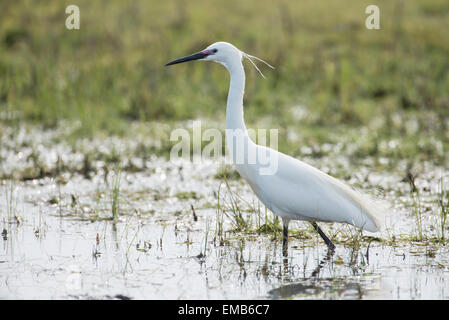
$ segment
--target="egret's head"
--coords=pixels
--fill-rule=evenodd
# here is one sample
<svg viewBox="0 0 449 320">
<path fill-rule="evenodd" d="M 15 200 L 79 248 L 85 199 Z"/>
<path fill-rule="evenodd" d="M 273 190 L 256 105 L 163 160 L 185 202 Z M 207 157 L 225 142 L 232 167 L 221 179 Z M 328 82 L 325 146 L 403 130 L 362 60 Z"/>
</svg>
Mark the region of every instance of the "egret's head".
<svg viewBox="0 0 449 320">
<path fill-rule="evenodd" d="M 242 61 L 243 54 L 241 51 L 231 44 L 226 42 L 217 42 L 210 45 L 202 51 L 196 53 L 173 61 L 166 64 L 166 66 L 189 61 L 197 60 L 214 61 L 227 65 L 234 61 Z"/>
<path fill-rule="evenodd" d="M 258 68 L 253 61 L 252 58 L 263 62 L 273 69 L 273 67 L 264 61 L 258 58 L 245 53 L 241 51 L 231 44 L 226 42 L 217 42 L 210 45 L 205 49 L 201 51 L 191 55 L 170 62 L 165 65 L 166 66 L 194 60 L 216 61 L 220 63 L 229 69 L 233 64 L 237 62 L 241 62 L 243 57 L 248 58 L 254 66 L 259 72 L 263 76 Z"/>
</svg>

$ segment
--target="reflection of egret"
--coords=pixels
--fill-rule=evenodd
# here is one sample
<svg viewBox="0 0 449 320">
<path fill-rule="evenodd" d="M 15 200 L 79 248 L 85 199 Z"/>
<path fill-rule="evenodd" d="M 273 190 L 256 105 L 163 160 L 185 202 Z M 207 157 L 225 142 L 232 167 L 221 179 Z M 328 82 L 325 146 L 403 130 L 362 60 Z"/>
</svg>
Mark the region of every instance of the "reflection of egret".
<svg viewBox="0 0 449 320">
<path fill-rule="evenodd" d="M 205 50 L 173 61 L 166 64 L 166 66 L 194 60 L 217 61 L 226 67 L 230 73 L 230 87 L 228 95 L 226 117 L 226 139 L 228 148 L 240 175 L 246 180 L 265 206 L 283 219 L 284 250 L 286 246 L 288 237 L 288 226 L 290 220 L 298 220 L 309 221 L 327 244 L 332 250 L 335 246 L 318 226 L 315 221 L 348 223 L 372 232 L 377 232 L 380 226 L 378 212 L 368 199 L 338 180 L 307 164 L 275 150 L 255 144 L 248 136 L 243 116 L 243 99 L 245 84 L 245 74 L 242 62 L 243 57 L 249 59 L 260 73 L 252 59 L 261 60 L 245 53 L 228 43 L 224 42 L 218 42 L 208 46 Z M 255 155 L 263 155 L 277 163 L 275 172 L 263 172 L 264 167 L 258 160 L 254 163 L 248 161 Z M 234 144 L 235 132 L 242 132 L 240 143 Z"/>
<path fill-rule="evenodd" d="M 334 249 L 333 251 L 330 247 L 326 254 L 326 256 L 322 259 L 314 270 L 311 275 L 311 277 L 316 277 L 324 266 L 330 261 L 334 253 Z"/>
<path fill-rule="evenodd" d="M 327 265 L 332 266 L 333 261 L 332 260 L 335 250 L 328 248 L 325 256 L 319 261 L 317 265 L 310 274 L 310 276 L 306 276 L 306 268 L 304 268 L 304 276 L 299 282 L 286 284 L 279 287 L 271 290 L 268 292 L 271 298 L 289 298 L 296 295 L 300 294 L 311 295 L 316 294 L 327 286 L 321 284 L 320 281 L 316 281 L 319 277 L 321 270 Z M 283 262 L 283 275 L 289 275 L 292 273 L 293 267 L 289 266 L 288 259 L 284 257 Z M 335 279 L 332 276 L 331 279 Z M 298 279 L 294 280 L 298 282 Z"/>
<path fill-rule="evenodd" d="M 330 262 L 332 262 L 332 258 L 335 252 L 336 251 L 332 248 L 328 248 L 325 256 L 321 259 L 317 265 L 311 273 L 309 278 L 313 278 L 318 276 L 323 267 Z M 291 268 L 289 268 L 289 259 L 284 255 L 283 263 L 284 271 L 290 272 Z M 307 277 L 305 276 L 306 268 L 304 268 L 304 269 L 304 277 Z"/>
</svg>

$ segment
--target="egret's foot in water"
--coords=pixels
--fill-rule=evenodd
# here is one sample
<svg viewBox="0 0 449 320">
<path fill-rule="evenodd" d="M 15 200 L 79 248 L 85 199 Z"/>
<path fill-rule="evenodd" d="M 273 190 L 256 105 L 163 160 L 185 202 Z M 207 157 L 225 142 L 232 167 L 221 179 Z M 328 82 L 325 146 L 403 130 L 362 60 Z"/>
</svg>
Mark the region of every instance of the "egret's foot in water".
<svg viewBox="0 0 449 320">
<path fill-rule="evenodd" d="M 325 242 L 329 249 L 329 250 L 333 251 L 335 250 L 335 246 L 331 241 L 319 227 L 316 223 L 317 222 L 311 222 L 311 223 L 314 228 L 319 234 Z"/>
<path fill-rule="evenodd" d="M 285 243 L 284 242 L 282 250 L 283 256 L 283 257 L 287 258 L 285 257 L 288 257 L 288 243 L 289 242 Z"/>
</svg>

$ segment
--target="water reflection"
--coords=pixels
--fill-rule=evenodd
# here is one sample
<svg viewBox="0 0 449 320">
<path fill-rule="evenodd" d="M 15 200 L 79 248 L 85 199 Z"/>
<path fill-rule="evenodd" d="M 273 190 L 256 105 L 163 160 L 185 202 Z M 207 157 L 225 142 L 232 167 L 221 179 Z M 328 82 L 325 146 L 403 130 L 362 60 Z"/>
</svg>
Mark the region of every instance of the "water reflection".
<svg viewBox="0 0 449 320">
<path fill-rule="evenodd" d="M 324 292 L 325 297 L 334 296 L 336 295 L 340 297 L 342 296 L 360 299 L 363 297 L 363 290 L 362 285 L 358 282 L 334 276 L 332 272 L 333 261 L 332 259 L 335 254 L 335 249 L 331 248 L 328 248 L 325 254 L 308 276 L 299 279 L 290 283 L 284 284 L 268 291 L 268 297 L 273 299 L 300 298 L 314 298 L 321 297 Z M 325 266 L 329 266 L 332 276 L 323 278 L 319 276 Z M 284 270 L 289 270 L 288 265 L 288 259 L 284 259 Z M 290 279 L 291 281 L 291 273 L 289 273 Z M 303 271 L 306 272 L 306 267 Z"/>
</svg>

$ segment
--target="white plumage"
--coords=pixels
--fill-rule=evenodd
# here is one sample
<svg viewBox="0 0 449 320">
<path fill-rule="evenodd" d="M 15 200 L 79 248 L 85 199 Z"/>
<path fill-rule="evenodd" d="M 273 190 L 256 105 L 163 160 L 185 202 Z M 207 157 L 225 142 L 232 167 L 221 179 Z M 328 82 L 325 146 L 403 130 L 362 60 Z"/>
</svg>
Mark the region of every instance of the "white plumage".
<svg viewBox="0 0 449 320">
<path fill-rule="evenodd" d="M 237 166 L 237 170 L 249 183 L 259 198 L 269 209 L 283 218 L 294 220 L 333 222 L 348 223 L 371 232 L 377 232 L 380 226 L 379 215 L 375 206 L 369 199 L 342 182 L 311 166 L 301 161 L 271 149 L 253 144 L 256 149 L 264 148 L 271 153 L 276 152 L 279 158 L 277 172 L 273 175 L 259 175 L 255 165 Z"/>
</svg>

